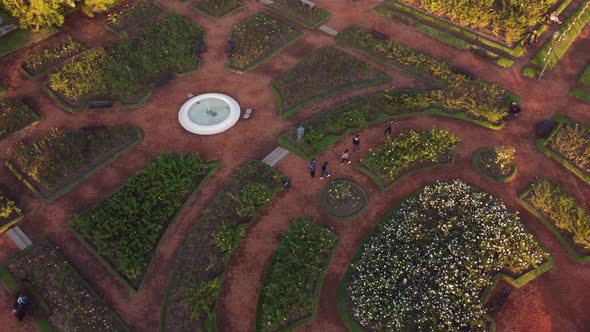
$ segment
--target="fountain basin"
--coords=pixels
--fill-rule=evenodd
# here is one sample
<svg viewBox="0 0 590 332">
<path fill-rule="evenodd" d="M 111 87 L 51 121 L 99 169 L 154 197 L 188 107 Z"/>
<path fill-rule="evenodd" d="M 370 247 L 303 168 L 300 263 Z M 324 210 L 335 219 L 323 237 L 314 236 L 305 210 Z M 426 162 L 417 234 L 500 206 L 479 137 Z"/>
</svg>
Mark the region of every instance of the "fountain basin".
<svg viewBox="0 0 590 332">
<path fill-rule="evenodd" d="M 233 126 L 238 120 L 240 116 L 240 108 L 238 103 L 232 98 L 226 95 L 217 93 L 208 93 L 193 97 L 184 103 L 180 109 L 178 115 L 178 119 L 182 127 L 186 130 L 192 133 L 202 135 L 213 135 L 227 130 Z"/>
</svg>

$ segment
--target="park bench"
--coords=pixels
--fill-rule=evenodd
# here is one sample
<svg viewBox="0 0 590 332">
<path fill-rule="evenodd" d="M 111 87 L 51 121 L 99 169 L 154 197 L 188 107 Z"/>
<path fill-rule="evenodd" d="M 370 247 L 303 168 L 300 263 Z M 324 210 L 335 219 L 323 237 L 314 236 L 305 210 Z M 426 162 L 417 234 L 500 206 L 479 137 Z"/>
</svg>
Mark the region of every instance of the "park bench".
<svg viewBox="0 0 590 332">
<path fill-rule="evenodd" d="M 254 113 L 253 109 L 246 109 L 243 116 L 243 119 L 247 119 L 251 118 L 254 114 Z"/>
<path fill-rule="evenodd" d="M 385 41 L 389 39 L 389 37 L 387 34 L 380 32 L 375 29 L 372 29 L 369 31 L 372 36 L 377 39 Z"/>
<path fill-rule="evenodd" d="M 553 130 L 556 124 L 554 121 L 550 120 L 544 120 L 538 124 L 536 128 L 536 135 L 537 137 L 546 139 L 549 137 Z"/>
<path fill-rule="evenodd" d="M 309 7 L 307 8 L 312 9 L 314 8 L 316 4 L 314 2 L 307 0 L 300 0 L 303 5 Z"/>
<path fill-rule="evenodd" d="M 168 73 L 159 77 L 157 81 L 153 84 L 154 87 L 158 87 L 162 86 L 171 80 L 175 77 L 175 74 L 173 73 Z"/>
<path fill-rule="evenodd" d="M 89 107 L 92 108 L 110 108 L 113 106 L 113 102 L 111 101 L 93 101 L 89 103 Z"/>
</svg>

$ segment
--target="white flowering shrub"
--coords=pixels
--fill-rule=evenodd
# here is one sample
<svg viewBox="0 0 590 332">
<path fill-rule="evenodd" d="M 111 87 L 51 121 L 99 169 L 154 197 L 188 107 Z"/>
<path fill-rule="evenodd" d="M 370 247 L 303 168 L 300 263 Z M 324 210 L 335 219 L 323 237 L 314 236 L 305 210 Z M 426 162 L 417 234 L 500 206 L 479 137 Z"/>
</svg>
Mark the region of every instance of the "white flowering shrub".
<svg viewBox="0 0 590 332">
<path fill-rule="evenodd" d="M 347 304 L 354 319 L 366 329 L 378 331 L 420 330 L 427 331 L 486 330 L 485 311 L 480 301 L 480 295 L 496 273 L 502 270 L 517 274 L 537 266 L 544 260 L 544 254 L 531 234 L 526 231 L 516 215 L 508 211 L 503 203 L 459 180 L 449 182 L 439 182 L 425 187 L 421 192 L 405 201 L 389 220 L 379 225 L 375 232 L 361 248 L 359 259 L 353 263 L 350 282 L 347 288 Z"/>
</svg>

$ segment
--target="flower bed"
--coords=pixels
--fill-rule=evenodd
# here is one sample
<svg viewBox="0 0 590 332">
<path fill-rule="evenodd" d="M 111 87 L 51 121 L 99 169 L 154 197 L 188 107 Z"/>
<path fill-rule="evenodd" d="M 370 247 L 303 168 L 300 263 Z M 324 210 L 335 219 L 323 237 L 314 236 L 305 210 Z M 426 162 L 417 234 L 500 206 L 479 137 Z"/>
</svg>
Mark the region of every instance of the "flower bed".
<svg viewBox="0 0 590 332">
<path fill-rule="evenodd" d="M 50 314 L 48 320 L 52 328 L 57 331 L 129 331 L 128 327 L 94 292 L 78 273 L 64 258 L 58 250 L 48 243 L 42 242 L 28 248 L 9 260 L 6 266 L 10 273 L 11 282 L 21 287 L 25 286 L 34 290 L 35 297 L 40 297 L 36 300 L 43 302 L 44 309 Z"/>
<path fill-rule="evenodd" d="M 202 11 L 207 14 L 215 17 L 220 18 L 244 8 L 244 5 L 240 1 L 236 0 L 201 0 L 193 5 L 193 8 Z"/>
<path fill-rule="evenodd" d="M 0 192 L 0 234 L 4 233 L 11 227 L 18 222 L 24 217 L 20 209 L 16 206 L 15 202 L 6 197 L 3 193 Z"/>
<path fill-rule="evenodd" d="M 442 108 L 450 112 L 462 112 L 473 118 L 494 125 L 501 125 L 507 113 L 509 103 L 517 98 L 508 92 L 490 83 L 471 78 L 452 68 L 448 64 L 398 43 L 390 41 L 384 41 L 376 38 L 368 31 L 361 27 L 353 25 L 345 29 L 335 37 L 338 43 L 350 47 L 404 71 L 424 81 L 441 89 L 438 97 Z"/>
<path fill-rule="evenodd" d="M 519 40 L 534 27 L 542 21 L 544 16 L 549 12 L 552 4 L 556 2 L 555 0 L 551 1 L 526 0 L 517 4 L 509 4 L 491 1 L 484 2 L 480 1 L 456 3 L 444 1 L 433 1 L 401 0 L 401 2 L 420 8 L 433 15 L 448 19 L 455 24 L 462 26 L 492 35 L 509 45 Z"/>
<path fill-rule="evenodd" d="M 230 36 L 230 41 L 232 49 L 228 57 L 227 64 L 229 68 L 241 72 L 246 72 L 252 70 L 300 38 L 302 36 L 302 32 L 268 15 L 262 13 L 258 13 L 249 17 L 244 21 L 232 28 Z"/>
<path fill-rule="evenodd" d="M 245 235 L 244 229 L 283 187 L 281 180 L 282 175 L 278 171 L 259 161 L 251 161 L 239 168 L 222 191 L 218 193 L 214 200 L 202 214 L 186 239 L 177 260 L 173 274 L 168 283 L 161 319 L 160 331 L 199 330 L 216 331 L 216 307 L 225 268 L 233 251 Z"/>
<path fill-rule="evenodd" d="M 20 130 L 30 125 L 39 120 L 39 116 L 31 110 L 23 103 L 19 100 L 15 99 L 5 99 L 0 102 L 0 141 L 10 136 Z"/>
<path fill-rule="evenodd" d="M 411 131 L 401 134 L 393 139 L 388 139 L 374 150 L 370 150 L 361 161 L 359 165 L 360 170 L 369 175 L 379 186 L 383 190 L 390 188 L 393 184 L 403 177 L 424 168 L 436 165 L 445 165 L 453 162 L 459 138 L 448 131 L 432 129 L 433 130 L 417 132 Z"/>
<path fill-rule="evenodd" d="M 32 190 L 43 199 L 48 202 L 57 198 L 72 188 L 93 172 L 110 163 L 120 155 L 139 143 L 142 138 L 141 130 L 132 126 L 119 126 L 114 128 L 98 127 L 89 127 L 83 128 L 79 131 L 63 131 L 55 128 L 46 136 L 34 142 L 24 143 L 15 151 L 12 159 L 7 162 L 8 167 Z"/>
<path fill-rule="evenodd" d="M 339 308 L 345 322 L 351 329 L 382 330 L 456 330 L 485 331 L 488 325 L 484 306 L 486 295 L 498 278 L 493 277 L 501 272 L 521 277 L 515 280 L 508 278 L 511 283 L 519 286 L 551 267 L 552 261 L 542 247 L 521 223 L 516 215 L 508 211 L 502 202 L 458 180 L 448 182 L 439 182 L 425 187 L 407 199 L 378 225 L 359 250 L 344 278 L 339 293 Z"/>
<path fill-rule="evenodd" d="M 323 210 L 331 217 L 337 220 L 347 221 L 356 219 L 365 209 L 368 203 L 368 199 L 366 194 L 362 188 L 358 185 L 349 181 L 343 180 L 336 180 L 329 183 L 322 191 L 320 195 L 320 203 Z"/>
<path fill-rule="evenodd" d="M 159 14 L 161 11 L 160 7 L 152 0 L 139 0 L 139 1 L 122 6 L 118 12 L 108 15 L 107 22 L 107 26 L 119 33 L 121 33 L 138 25 Z"/>
<path fill-rule="evenodd" d="M 545 224 L 555 235 L 561 243 L 576 260 L 581 261 L 590 261 L 590 212 L 587 207 L 582 203 L 577 201 L 574 197 L 557 185 L 545 179 L 537 179 L 521 196 L 521 202 Z"/>
<path fill-rule="evenodd" d="M 167 74 L 184 72 L 196 69 L 200 66 L 199 53 L 200 45 L 203 41 L 204 33 L 202 29 L 181 16 L 171 16 L 153 27 L 130 39 L 124 39 L 105 49 L 93 49 L 83 53 L 74 60 L 63 65 L 54 73 L 49 76 L 48 86 L 52 92 L 73 109 L 82 109 L 88 102 L 104 100 L 119 100 L 125 103 L 132 104 L 137 103 L 148 94 L 148 89 L 161 78 Z"/>
<path fill-rule="evenodd" d="M 330 13 L 323 9 L 316 7 L 310 9 L 299 0 L 274 0 L 272 4 L 268 5 L 269 8 L 299 23 L 311 29 L 314 29 L 324 22 L 330 17 Z"/>
<path fill-rule="evenodd" d="M 590 184 L 590 127 L 586 125 L 563 116 L 556 116 L 553 118 L 558 124 L 548 139 L 538 139 L 536 143 L 537 148 L 550 157 L 555 159 L 561 163 L 567 168 L 585 181 Z"/>
<path fill-rule="evenodd" d="M 66 61 L 84 50 L 84 46 L 78 42 L 72 39 L 69 36 L 57 43 L 37 50 L 29 54 L 25 59 L 22 65 L 22 69 L 31 77 L 37 76 L 45 72 L 53 67 Z"/>
<path fill-rule="evenodd" d="M 487 179 L 495 182 L 499 182 L 503 183 L 511 181 L 515 177 L 517 169 L 513 156 L 514 152 L 514 149 L 505 147 L 501 147 L 493 149 L 489 148 L 479 149 L 473 154 L 472 161 L 472 167 L 481 175 Z"/>
<path fill-rule="evenodd" d="M 315 318 L 324 273 L 337 246 L 338 240 L 337 235 L 317 224 L 312 220 L 304 218 L 299 218 L 292 223 L 274 255 L 260 292 L 257 307 L 256 331 L 274 331 L 292 329 L 307 323 Z"/>
<path fill-rule="evenodd" d="M 68 223 L 80 239 L 127 285 L 139 290 L 160 239 L 168 227 L 176 218 L 207 178 L 218 165 L 202 161 L 196 154 L 183 155 L 170 153 L 162 155 L 146 164 L 146 167 L 131 178 L 117 191 L 95 204 L 83 213 L 70 219 Z"/>
<path fill-rule="evenodd" d="M 353 57 L 332 47 L 324 47 L 315 51 L 292 69 L 271 82 L 271 87 L 279 99 L 279 115 L 284 117 L 294 114 L 304 107 L 316 101 L 334 94 L 363 86 L 382 84 L 391 81 L 388 76 Z"/>
</svg>

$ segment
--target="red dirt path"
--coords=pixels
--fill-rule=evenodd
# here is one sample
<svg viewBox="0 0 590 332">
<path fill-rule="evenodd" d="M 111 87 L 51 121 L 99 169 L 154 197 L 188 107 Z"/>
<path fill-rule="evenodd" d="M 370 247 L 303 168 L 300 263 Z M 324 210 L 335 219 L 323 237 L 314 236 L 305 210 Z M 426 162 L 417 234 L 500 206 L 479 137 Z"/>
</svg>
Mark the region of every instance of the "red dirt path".
<svg viewBox="0 0 590 332">
<path fill-rule="evenodd" d="M 144 106 L 132 109 L 89 110 L 74 114 L 65 111 L 40 89 L 41 79 L 27 80 L 18 68 L 29 49 L 0 59 L 0 82 L 9 87 L 8 97 L 28 97 L 42 117 L 40 124 L 0 143 L 0 160 L 7 160 L 21 140 L 43 135 L 53 127 L 76 128 L 92 124 L 110 125 L 129 123 L 141 128 L 146 136 L 140 144 L 54 202 L 46 204 L 36 197 L 4 166 L 0 167 L 0 183 L 23 210 L 26 216 L 20 227 L 34 240 L 45 238 L 58 245 L 66 257 L 129 325 L 136 331 L 157 331 L 165 287 L 177 253 L 187 233 L 203 209 L 228 180 L 233 170 L 248 159 L 261 159 L 276 146 L 275 138 L 289 126 L 349 97 L 389 87 L 367 88 L 339 95 L 310 106 L 288 120 L 278 119 L 276 100 L 267 85 L 274 77 L 290 68 L 313 49 L 326 45 L 335 45 L 333 39 L 319 31 L 306 29 L 302 39 L 252 72 L 241 76 L 224 69 L 226 39 L 231 26 L 255 12 L 263 10 L 262 4 L 252 0 L 243 1 L 248 8 L 221 20 L 214 20 L 189 10 L 190 2 L 161 1 L 163 7 L 190 18 L 207 29 L 207 51 L 203 56 L 203 68 L 194 74 L 179 78 L 156 90 Z M 456 164 L 451 167 L 422 172 L 406 178 L 389 191 L 381 193 L 372 181 L 352 168 L 360 155 L 354 154 L 351 166 L 337 166 L 338 155 L 349 145 L 349 137 L 336 144 L 317 159 L 332 161 L 332 178 L 348 178 L 362 185 L 369 195 L 369 209 L 352 223 L 333 222 L 319 210 L 319 193 L 325 182 L 310 179 L 306 169 L 307 161 L 290 154 L 276 166 L 294 182 L 291 190 L 278 196 L 248 230 L 247 236 L 231 259 L 218 308 L 219 328 L 223 331 L 251 331 L 254 327 L 256 300 L 264 273 L 282 236 L 293 219 L 302 214 L 312 216 L 335 231 L 340 236 L 340 245 L 326 273 L 317 319 L 301 329 L 308 331 L 345 331 L 336 308 L 336 289 L 359 244 L 389 210 L 411 192 L 435 180 L 460 178 L 489 192 L 505 201 L 510 209 L 519 211 L 524 222 L 546 246 L 555 260 L 554 268 L 521 288 L 513 290 L 503 308 L 495 317 L 498 331 L 584 331 L 590 324 L 587 309 L 590 305 L 590 264 L 575 263 L 547 229 L 517 203 L 518 194 L 538 176 L 545 176 L 568 187 L 579 199 L 588 202 L 590 187 L 560 165 L 535 150 L 532 125 L 559 112 L 590 124 L 590 108 L 567 95 L 585 64 L 590 46 L 590 27 L 586 29 L 554 71 L 548 72 L 542 81 L 524 79 L 519 71 L 533 51 L 507 71 L 490 62 L 440 43 L 410 28 L 373 13 L 371 9 L 382 2 L 374 0 L 360 2 L 317 0 L 318 4 L 333 14 L 327 25 L 339 30 L 352 23 L 385 31 L 393 39 L 470 70 L 478 77 L 515 92 L 522 98 L 523 114 L 518 120 L 509 122 L 503 130 L 497 132 L 456 120 L 428 117 L 420 117 L 396 121 L 394 133 L 411 128 L 448 128 L 461 137 Z M 145 159 L 168 150 L 199 153 L 204 158 L 221 161 L 221 167 L 202 188 L 201 193 L 185 211 L 163 239 L 141 291 L 131 294 L 72 234 L 65 225 L 67 218 L 109 194 L 142 166 Z M 257 111 L 253 120 L 241 121 L 227 133 L 210 137 L 199 137 L 186 132 L 177 124 L 176 113 L 188 93 L 196 94 L 217 91 L 231 95 L 245 108 L 253 108 Z M 509 143 L 516 147 L 519 175 L 509 184 L 488 183 L 471 169 L 470 156 L 477 148 Z M 103 28 L 105 16 L 89 20 L 78 13 L 72 13 L 60 33 L 45 43 L 66 33 L 90 46 L 107 45 L 120 38 Z M 382 139 L 382 125 L 361 130 L 363 153 Z M 29 331 L 30 325 L 13 326 L 14 319 L 5 313 L 6 299 L 0 291 L 0 327 L 8 326 L 10 331 Z M 370 62 L 392 76 L 396 87 L 417 86 L 414 80 L 385 66 Z M 16 253 L 18 249 L 4 236 L 0 236 L 0 263 Z"/>
</svg>

